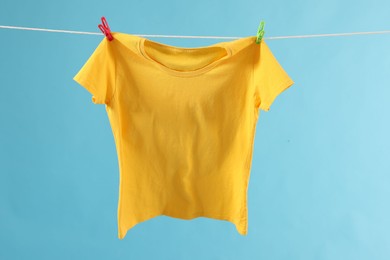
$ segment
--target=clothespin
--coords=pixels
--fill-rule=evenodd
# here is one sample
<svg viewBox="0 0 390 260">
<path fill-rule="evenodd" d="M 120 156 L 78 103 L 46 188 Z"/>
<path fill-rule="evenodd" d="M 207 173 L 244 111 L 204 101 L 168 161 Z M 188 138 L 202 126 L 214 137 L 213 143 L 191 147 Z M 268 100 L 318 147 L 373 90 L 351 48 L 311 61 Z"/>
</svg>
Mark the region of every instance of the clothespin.
<svg viewBox="0 0 390 260">
<path fill-rule="evenodd" d="M 259 44 L 261 41 L 263 37 L 265 32 L 264 29 L 265 22 L 263 21 L 261 21 L 259 26 L 258 29 L 257 33 L 256 44 Z"/>
<path fill-rule="evenodd" d="M 102 24 L 99 24 L 98 26 L 103 33 L 107 38 L 110 42 L 111 41 L 114 39 L 111 33 L 111 31 L 106 20 L 104 16 L 100 19 L 102 20 Z"/>
</svg>

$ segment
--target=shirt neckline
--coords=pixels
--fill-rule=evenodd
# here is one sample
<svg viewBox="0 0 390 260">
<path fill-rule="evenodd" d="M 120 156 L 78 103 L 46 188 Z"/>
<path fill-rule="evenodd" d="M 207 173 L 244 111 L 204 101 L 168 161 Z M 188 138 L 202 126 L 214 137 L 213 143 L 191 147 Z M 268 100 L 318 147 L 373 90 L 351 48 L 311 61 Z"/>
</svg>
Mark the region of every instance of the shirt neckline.
<svg viewBox="0 0 390 260">
<path fill-rule="evenodd" d="M 183 77 L 187 77 L 196 76 L 209 71 L 223 61 L 231 57 L 232 56 L 232 52 L 231 48 L 224 43 L 226 42 L 220 42 L 210 45 L 199 47 L 193 47 L 189 48 L 185 47 L 181 47 L 165 44 L 144 38 L 145 37 L 136 36 L 138 39 L 138 45 L 137 43 L 138 50 L 143 58 L 153 65 L 167 73 L 173 75 Z M 226 51 L 226 55 L 218 59 L 213 61 L 205 66 L 199 69 L 186 71 L 181 71 L 173 69 L 163 65 L 150 57 L 145 50 L 145 42 L 147 41 L 152 43 L 155 45 L 163 47 L 168 48 L 175 51 L 204 50 L 209 49 L 217 47 L 224 49 Z"/>
</svg>

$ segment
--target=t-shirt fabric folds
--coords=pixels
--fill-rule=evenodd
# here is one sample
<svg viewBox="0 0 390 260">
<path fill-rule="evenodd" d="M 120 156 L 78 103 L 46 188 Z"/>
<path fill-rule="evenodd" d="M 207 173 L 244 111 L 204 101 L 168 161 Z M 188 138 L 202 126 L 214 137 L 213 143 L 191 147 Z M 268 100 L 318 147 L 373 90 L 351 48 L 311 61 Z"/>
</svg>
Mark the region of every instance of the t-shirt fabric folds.
<svg viewBox="0 0 390 260">
<path fill-rule="evenodd" d="M 117 32 L 112 32 L 114 40 L 103 39 L 73 79 L 91 93 L 93 104 L 104 104 L 115 141 L 119 170 L 119 191 L 117 217 L 118 239 L 123 239 L 131 228 L 144 221 L 162 215 L 188 220 L 198 217 L 203 217 L 228 221 L 234 224 L 239 234 L 248 235 L 248 221 L 247 194 L 251 168 L 256 125 L 261 110 L 268 112 L 276 97 L 294 83 L 275 58 L 264 40 L 256 44 L 256 35 L 202 47 L 190 48 L 171 46 L 134 35 Z"/>
</svg>

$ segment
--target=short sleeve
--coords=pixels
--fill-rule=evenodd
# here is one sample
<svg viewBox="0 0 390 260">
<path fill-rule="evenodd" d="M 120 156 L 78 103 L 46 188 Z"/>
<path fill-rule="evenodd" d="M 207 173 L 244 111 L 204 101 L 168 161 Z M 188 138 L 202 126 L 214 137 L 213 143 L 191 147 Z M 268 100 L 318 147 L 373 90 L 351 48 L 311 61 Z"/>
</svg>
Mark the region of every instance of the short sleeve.
<svg viewBox="0 0 390 260">
<path fill-rule="evenodd" d="M 74 77 L 73 79 L 87 90 L 92 94 L 92 102 L 95 104 L 108 104 L 113 96 L 115 89 L 115 62 L 112 48 L 111 46 L 113 43 L 104 38 L 100 43 L 86 62 Z"/>
<path fill-rule="evenodd" d="M 254 64 L 253 68 L 256 104 L 255 103 L 256 107 L 261 109 L 265 111 L 269 111 L 272 104 L 277 96 L 292 85 L 295 83 L 293 81 L 281 66 L 274 56 L 263 39 L 259 44 L 255 44 Z"/>
</svg>

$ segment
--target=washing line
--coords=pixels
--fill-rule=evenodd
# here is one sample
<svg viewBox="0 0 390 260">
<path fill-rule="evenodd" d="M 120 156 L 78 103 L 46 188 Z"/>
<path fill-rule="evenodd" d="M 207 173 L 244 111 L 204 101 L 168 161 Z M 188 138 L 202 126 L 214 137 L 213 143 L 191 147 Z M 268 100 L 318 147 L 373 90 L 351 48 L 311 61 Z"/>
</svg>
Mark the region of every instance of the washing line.
<svg viewBox="0 0 390 260">
<path fill-rule="evenodd" d="M 386 30 L 384 31 L 379 31 L 357 32 L 337 33 L 319 34 L 299 35 L 281 36 L 277 36 L 263 37 L 263 39 L 268 40 L 290 39 L 297 38 L 305 38 L 328 37 L 350 36 L 357 35 L 363 35 L 386 34 L 390 34 L 390 30 Z M 80 31 L 66 30 L 52 29 L 40 28 L 24 27 L 12 26 L 0 25 L 0 28 L 5 29 L 29 30 L 36 31 L 53 32 L 75 34 L 94 35 L 105 36 L 100 32 L 90 32 Z M 192 38 L 215 39 L 239 39 L 244 37 L 215 36 L 192 36 L 170 35 L 164 35 L 142 34 L 131 34 L 139 37 L 162 38 Z"/>
</svg>

